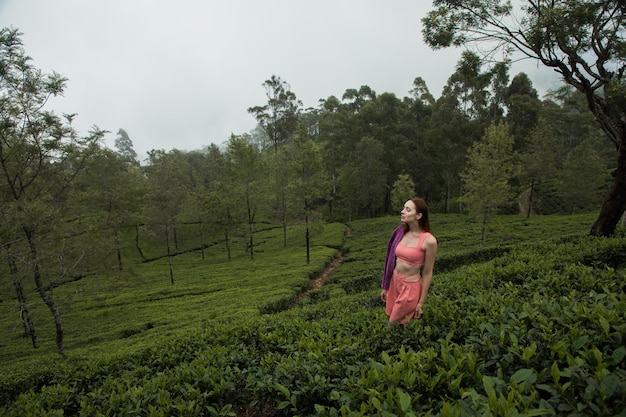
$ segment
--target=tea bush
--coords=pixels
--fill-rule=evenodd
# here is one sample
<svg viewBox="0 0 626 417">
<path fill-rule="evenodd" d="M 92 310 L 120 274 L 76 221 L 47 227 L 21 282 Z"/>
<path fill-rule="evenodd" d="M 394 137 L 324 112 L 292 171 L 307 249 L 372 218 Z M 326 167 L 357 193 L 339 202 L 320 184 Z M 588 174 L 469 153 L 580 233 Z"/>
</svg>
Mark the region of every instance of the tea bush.
<svg viewBox="0 0 626 417">
<path fill-rule="evenodd" d="M 253 416 L 480 416 L 607 416 L 626 415 L 626 350 L 625 237 L 599 238 L 577 236 L 522 242 L 436 274 L 423 318 L 408 325 L 389 327 L 379 297 L 380 248 L 383 231 L 373 226 L 360 238 L 365 223 L 353 224 L 345 262 L 332 278 L 332 288 L 343 287 L 347 294 L 310 300 L 286 311 L 265 315 L 244 314 L 206 320 L 202 326 L 162 339 L 132 352 L 121 352 L 55 368 L 12 387 L 3 374 L 1 383 L 13 393 L 4 397 L 0 414 L 10 416 L 97 415 L 192 416 L 244 415 Z M 443 252 L 443 258 L 456 254 Z"/>
</svg>

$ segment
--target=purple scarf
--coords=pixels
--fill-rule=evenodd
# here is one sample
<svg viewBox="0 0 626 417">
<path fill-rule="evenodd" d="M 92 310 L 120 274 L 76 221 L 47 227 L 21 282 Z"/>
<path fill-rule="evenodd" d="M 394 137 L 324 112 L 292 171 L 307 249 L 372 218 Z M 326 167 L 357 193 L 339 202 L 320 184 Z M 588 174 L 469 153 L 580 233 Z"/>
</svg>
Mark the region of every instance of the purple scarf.
<svg viewBox="0 0 626 417">
<path fill-rule="evenodd" d="M 400 225 L 395 229 L 390 238 L 387 246 L 387 250 L 385 259 L 384 270 L 381 288 L 388 291 L 390 285 L 391 279 L 395 265 L 396 258 L 395 253 L 396 248 L 399 243 L 404 235 L 404 226 Z"/>
</svg>

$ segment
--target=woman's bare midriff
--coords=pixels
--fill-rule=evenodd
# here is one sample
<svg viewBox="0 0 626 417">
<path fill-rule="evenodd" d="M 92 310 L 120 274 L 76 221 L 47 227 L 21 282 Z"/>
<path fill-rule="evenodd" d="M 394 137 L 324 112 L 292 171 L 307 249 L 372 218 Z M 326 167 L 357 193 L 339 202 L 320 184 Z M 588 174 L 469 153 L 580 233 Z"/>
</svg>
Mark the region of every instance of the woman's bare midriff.
<svg viewBox="0 0 626 417">
<path fill-rule="evenodd" d="M 411 265 L 408 264 L 396 259 L 396 263 L 395 270 L 398 274 L 404 276 L 404 280 L 408 282 L 419 281 L 421 278 L 421 266 Z"/>
</svg>

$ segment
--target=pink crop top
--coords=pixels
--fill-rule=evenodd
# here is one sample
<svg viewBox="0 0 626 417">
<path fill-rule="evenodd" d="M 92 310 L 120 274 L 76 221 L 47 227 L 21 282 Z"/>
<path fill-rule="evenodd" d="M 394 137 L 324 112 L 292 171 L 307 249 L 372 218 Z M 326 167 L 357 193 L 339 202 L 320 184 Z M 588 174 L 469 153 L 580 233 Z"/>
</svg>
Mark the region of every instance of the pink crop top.
<svg viewBox="0 0 626 417">
<path fill-rule="evenodd" d="M 425 256 L 425 252 L 422 248 L 422 244 L 428 233 L 421 233 L 419 241 L 417 247 L 409 247 L 400 242 L 397 246 L 395 252 L 396 258 L 405 263 L 409 265 L 415 266 L 419 266 L 423 264 Z"/>
</svg>

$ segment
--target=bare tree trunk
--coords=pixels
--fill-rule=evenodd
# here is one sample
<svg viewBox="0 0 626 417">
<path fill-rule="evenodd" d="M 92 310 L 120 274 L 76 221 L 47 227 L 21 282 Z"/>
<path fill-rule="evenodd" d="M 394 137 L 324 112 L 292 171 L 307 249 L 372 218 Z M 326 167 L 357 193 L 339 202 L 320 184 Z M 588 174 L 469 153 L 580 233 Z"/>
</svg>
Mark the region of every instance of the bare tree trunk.
<svg viewBox="0 0 626 417">
<path fill-rule="evenodd" d="M 231 220 L 230 209 L 226 207 L 226 223 L 224 227 L 224 231 L 225 243 L 227 254 L 228 259 L 229 263 L 232 259 L 231 258 L 231 250 L 229 237 L 229 233 L 231 229 Z"/>
<path fill-rule="evenodd" d="M 285 190 L 282 190 L 281 207 L 282 222 L 283 230 L 283 243 L 284 247 L 287 247 L 287 210 L 286 195 Z"/>
<path fill-rule="evenodd" d="M 37 291 L 44 302 L 51 312 L 54 318 L 56 330 L 56 341 L 57 351 L 60 355 L 65 356 L 64 345 L 64 332 L 61 314 L 52 296 L 52 287 L 51 285 L 47 291 L 44 287 L 41 272 L 41 267 L 34 235 L 32 231 L 27 228 L 23 228 L 30 248 L 30 252 L 33 270 L 33 276 Z"/>
<path fill-rule="evenodd" d="M 306 264 L 309 265 L 310 263 L 310 239 L 309 222 L 309 218 L 308 214 L 309 213 L 305 214 L 306 232 Z"/>
<path fill-rule="evenodd" d="M 145 262 L 146 258 L 143 253 L 139 243 L 139 225 L 136 224 L 135 227 L 135 245 L 143 261 L 144 260 Z"/>
<path fill-rule="evenodd" d="M 33 346 L 36 350 L 39 346 L 35 327 L 31 316 L 30 311 L 25 293 L 23 287 L 22 283 L 18 281 L 14 281 L 14 286 L 16 290 L 17 298 L 18 302 L 20 306 L 20 318 L 23 324 L 24 328 L 24 334 L 26 337 L 30 337 Z"/>
<path fill-rule="evenodd" d="M 485 237 L 486 233 L 487 219 L 487 214 L 485 213 L 483 213 L 482 226 L 481 235 L 481 239 L 480 248 L 481 250 L 484 246 Z"/>
<path fill-rule="evenodd" d="M 612 173 L 614 179 L 613 183 L 603 204 L 599 215 L 591 229 L 590 234 L 596 236 L 608 236 L 613 234 L 615 229 L 626 209 L 626 145 L 624 144 L 626 140 L 622 140 L 621 144 L 618 150 L 617 167 Z"/>
<path fill-rule="evenodd" d="M 172 260 L 170 245 L 169 240 L 169 227 L 166 223 L 165 227 L 166 249 L 169 268 L 170 278 L 171 284 L 174 285 L 174 276 Z"/>
<path fill-rule="evenodd" d="M 534 189 L 534 177 L 531 181 L 530 193 L 529 195 L 528 202 L 528 206 L 526 218 L 529 218 L 531 214 L 532 208 L 532 201 Z"/>
<path fill-rule="evenodd" d="M 230 246 L 229 235 L 227 231 L 224 232 L 225 240 L 225 244 L 227 253 L 227 257 L 229 262 L 231 261 L 231 250 Z"/>
<path fill-rule="evenodd" d="M 199 226 L 200 230 L 199 231 L 200 239 L 201 255 L 201 259 L 203 260 L 205 259 L 205 255 L 204 234 L 203 229 L 204 231 L 203 222 L 204 221 L 200 220 L 200 224 Z"/>
<path fill-rule="evenodd" d="M 114 233 L 115 241 L 117 256 L 118 266 L 118 270 L 121 271 L 123 270 L 123 264 L 121 250 L 119 240 L 119 235 L 117 227 L 114 227 Z"/>
<path fill-rule="evenodd" d="M 22 283 L 14 279 L 13 284 L 16 291 L 17 298 L 20 308 L 20 318 L 24 327 L 24 333 L 25 337 L 30 337 L 32 342 L 33 348 L 37 349 L 39 346 L 35 326 L 31 316 L 29 307 Z M 10 243 L 7 247 L 8 254 L 7 255 L 7 259 L 9 267 L 9 271 L 12 275 L 16 275 L 19 272 L 15 261 L 15 257 L 10 251 L 11 247 Z"/>
</svg>

